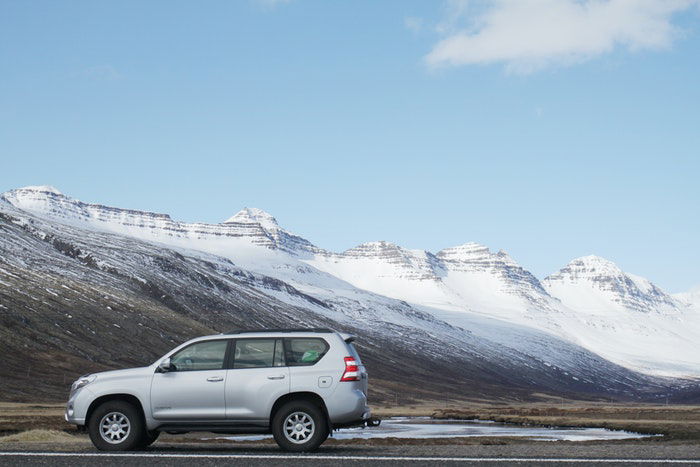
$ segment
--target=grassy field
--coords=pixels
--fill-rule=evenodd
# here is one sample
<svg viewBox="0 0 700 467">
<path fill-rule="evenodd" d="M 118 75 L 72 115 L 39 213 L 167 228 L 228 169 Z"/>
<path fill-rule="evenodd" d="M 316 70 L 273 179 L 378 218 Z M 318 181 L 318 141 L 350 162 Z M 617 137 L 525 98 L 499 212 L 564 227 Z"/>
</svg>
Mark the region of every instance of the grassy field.
<svg viewBox="0 0 700 467">
<path fill-rule="evenodd" d="M 63 417 L 65 406 L 64 404 L 20 403 L 0 402 L 0 435 L 16 434 L 17 433 L 34 429 L 56 430 L 63 431 L 74 431 L 74 427 L 66 423 Z"/>
<path fill-rule="evenodd" d="M 653 434 L 662 434 L 665 436 L 625 441 L 609 441 L 616 443 L 671 443 L 700 444 L 700 406 L 614 405 L 593 404 L 581 405 L 514 404 L 508 405 L 470 404 L 449 406 L 427 403 L 408 406 L 376 406 L 372 409 L 378 417 L 403 416 L 429 416 L 446 419 L 475 419 L 540 426 L 601 427 Z M 58 442 L 72 439 L 61 435 L 77 435 L 77 429 L 63 420 L 63 404 L 0 403 L 0 443 L 41 441 L 47 439 L 54 439 Z M 505 443 L 520 443 L 528 441 L 520 439 L 508 439 L 490 440 L 478 438 L 466 438 L 446 440 L 374 440 L 374 442 L 395 444 L 399 443 L 470 444 L 475 443 L 488 444 L 492 442 Z M 188 437 L 188 441 L 193 441 L 198 435 L 194 438 Z"/>
</svg>

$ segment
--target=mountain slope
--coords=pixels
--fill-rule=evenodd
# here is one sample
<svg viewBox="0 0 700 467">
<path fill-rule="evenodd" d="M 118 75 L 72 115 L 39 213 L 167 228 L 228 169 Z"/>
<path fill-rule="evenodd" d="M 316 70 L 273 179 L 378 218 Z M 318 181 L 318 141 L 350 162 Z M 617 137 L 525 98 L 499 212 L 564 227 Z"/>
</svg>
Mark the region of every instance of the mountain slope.
<svg viewBox="0 0 700 467">
<path fill-rule="evenodd" d="M 356 333 L 373 377 L 374 400 L 397 397 L 412 398 L 532 399 L 536 393 L 560 394 L 580 398 L 610 397 L 645 398 L 682 389 L 682 384 L 641 376 L 612 364 L 580 348 L 541 333 L 495 321 L 474 323 L 472 333 L 457 329 L 408 304 L 368 293 L 348 287 L 344 294 L 309 295 L 284 281 L 244 270 L 227 259 L 198 252 L 185 253 L 121 235 L 87 230 L 44 220 L 7 205 L 0 205 L 0 338 L 7 361 L 0 371 L 0 389 L 4 397 L 34 399 L 61 398 L 71 380 L 80 373 L 113 367 L 147 364 L 187 337 L 242 327 L 329 326 Z M 518 342 L 509 348 L 493 336 Z"/>
<path fill-rule="evenodd" d="M 180 255 L 215 263 L 232 262 L 241 270 L 283 283 L 299 294 L 291 294 L 281 289 L 264 293 L 290 306 L 308 308 L 342 325 L 353 325 L 356 320 L 365 321 L 369 330 L 377 317 L 388 324 L 431 333 L 439 340 L 458 338 L 469 348 L 530 365 L 552 365 L 581 375 L 584 380 L 589 372 L 609 377 L 607 370 L 595 371 L 591 351 L 617 363 L 652 374 L 675 376 L 700 376 L 700 356 L 695 352 L 678 352 L 672 341 L 679 341 L 683 350 L 698 336 L 694 310 L 639 278 L 623 278 L 617 288 L 610 286 L 606 293 L 612 308 L 603 307 L 603 311 L 622 310 L 622 314 L 592 312 L 579 304 L 569 302 L 556 285 L 559 275 L 569 287 L 589 276 L 562 272 L 541 282 L 503 251 L 492 253 L 486 246 L 470 243 L 433 253 L 420 250 L 408 250 L 387 242 L 366 243 L 342 253 L 328 252 L 281 228 L 271 214 L 248 207 L 221 224 L 197 224 L 176 222 L 166 215 L 114 208 L 77 201 L 50 187 L 29 187 L 4 193 L 2 197 L 16 209 L 80 229 L 113 233 L 143 240 L 162 248 L 174 249 Z M 667 303 L 666 311 L 645 313 L 643 319 L 630 320 L 623 316 L 630 304 L 654 306 Z M 641 290 L 654 296 L 655 302 L 640 299 Z M 299 296 L 311 297 L 319 303 L 310 302 Z M 623 293 L 617 301 L 612 298 L 614 293 Z M 582 353 L 587 363 L 580 367 Z M 591 281 L 599 285 L 609 281 Z M 478 337 L 479 343 L 468 341 Z"/>
<path fill-rule="evenodd" d="M 579 341 L 588 348 L 595 348 L 597 353 L 638 370 L 657 374 L 674 376 L 679 375 L 697 376 L 700 371 L 700 363 L 697 343 L 700 339 L 700 308 L 667 294 L 648 280 L 622 271 L 619 267 L 610 261 L 596 256 L 587 256 L 573 260 L 558 272 L 543 279 L 544 288 L 572 311 L 567 316 L 569 329 L 576 329 Z"/>
</svg>

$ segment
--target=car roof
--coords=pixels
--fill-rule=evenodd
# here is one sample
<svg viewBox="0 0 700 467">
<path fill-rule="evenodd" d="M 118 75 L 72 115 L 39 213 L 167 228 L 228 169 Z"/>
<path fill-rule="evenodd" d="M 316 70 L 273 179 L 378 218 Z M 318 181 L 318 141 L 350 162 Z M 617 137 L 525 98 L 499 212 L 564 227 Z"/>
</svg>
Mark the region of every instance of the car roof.
<svg viewBox="0 0 700 467">
<path fill-rule="evenodd" d="M 243 338 L 264 337 L 319 337 L 324 334 L 338 334 L 345 340 L 348 335 L 340 333 L 330 329 L 320 328 L 310 328 L 308 329 L 274 329 L 266 330 L 262 329 L 256 330 L 243 330 L 204 336 L 194 338 L 187 342 L 194 342 L 202 340 L 231 339 L 239 337 Z"/>
<path fill-rule="evenodd" d="M 272 329 L 254 329 L 234 330 L 225 334 L 229 334 L 270 333 L 333 333 L 337 332 L 329 328 L 274 328 Z"/>
</svg>

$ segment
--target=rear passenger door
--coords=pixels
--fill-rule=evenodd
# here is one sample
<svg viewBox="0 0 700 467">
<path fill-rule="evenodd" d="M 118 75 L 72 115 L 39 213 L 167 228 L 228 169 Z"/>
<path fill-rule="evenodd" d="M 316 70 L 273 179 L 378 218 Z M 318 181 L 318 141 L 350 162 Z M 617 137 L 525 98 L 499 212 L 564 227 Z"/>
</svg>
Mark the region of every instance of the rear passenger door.
<svg viewBox="0 0 700 467">
<path fill-rule="evenodd" d="M 268 422 L 272 406 L 278 398 L 288 393 L 290 383 L 289 368 L 285 366 L 283 340 L 278 338 L 242 338 L 234 341 L 227 372 L 225 391 L 226 403 L 226 418 L 233 421 Z"/>
<path fill-rule="evenodd" d="M 312 391 L 324 397 L 328 396 L 339 379 L 344 369 L 342 362 L 334 367 L 325 357 L 330 347 L 325 339 L 316 337 L 293 337 L 284 339 L 285 343 L 285 360 L 290 369 L 291 382 L 290 383 L 290 392 L 303 391 Z"/>
</svg>

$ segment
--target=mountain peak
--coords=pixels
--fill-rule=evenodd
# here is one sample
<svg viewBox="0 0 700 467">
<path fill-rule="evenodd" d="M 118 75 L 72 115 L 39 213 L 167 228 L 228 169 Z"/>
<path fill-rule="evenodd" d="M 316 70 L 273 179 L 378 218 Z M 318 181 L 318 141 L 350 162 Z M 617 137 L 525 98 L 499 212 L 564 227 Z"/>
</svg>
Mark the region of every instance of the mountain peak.
<svg viewBox="0 0 700 467">
<path fill-rule="evenodd" d="M 572 262 L 578 261 L 579 262 L 595 264 L 614 264 L 612 261 L 605 258 L 597 255 L 591 254 L 592 255 L 587 255 L 572 259 Z"/>
<path fill-rule="evenodd" d="M 259 224 L 266 229 L 277 229 L 279 226 L 275 218 L 267 212 L 258 208 L 244 208 L 223 223 L 240 223 L 249 224 L 254 223 Z"/>
<path fill-rule="evenodd" d="M 385 241 L 371 241 L 362 243 L 354 247 L 344 251 L 343 255 L 367 257 L 382 257 L 392 252 L 392 254 L 399 254 L 403 250 L 397 245 L 393 243 Z"/>
<path fill-rule="evenodd" d="M 607 276 L 616 276 L 623 275 L 624 273 L 619 266 L 612 261 L 596 255 L 587 255 L 571 260 L 564 269 L 575 270 L 585 275 L 596 276 L 604 275 Z"/>
<path fill-rule="evenodd" d="M 671 297 L 648 280 L 642 277 L 625 272 L 612 261 L 595 255 L 589 255 L 572 260 L 564 268 L 542 280 L 550 295 L 557 297 L 565 304 L 574 309 L 581 306 L 588 310 L 595 309 L 603 310 L 614 309 L 620 306 L 630 310 L 648 312 L 672 309 L 675 305 Z M 585 303 L 580 300 L 585 296 L 589 296 Z"/>
<path fill-rule="evenodd" d="M 360 244 L 355 248 L 389 249 L 395 249 L 399 248 L 397 245 L 391 242 L 382 240 L 378 241 L 373 241 L 365 242 Z"/>
<path fill-rule="evenodd" d="M 33 186 L 27 186 L 19 188 L 14 191 L 31 191 L 45 193 L 49 193 L 57 195 L 63 195 L 60 191 L 54 187 L 50 185 L 37 185 Z"/>
<path fill-rule="evenodd" d="M 474 242 L 469 242 L 456 246 L 446 248 L 437 252 L 436 256 L 445 260 L 459 261 L 462 260 L 471 260 L 476 257 L 488 257 L 492 254 L 487 246 Z"/>
</svg>

